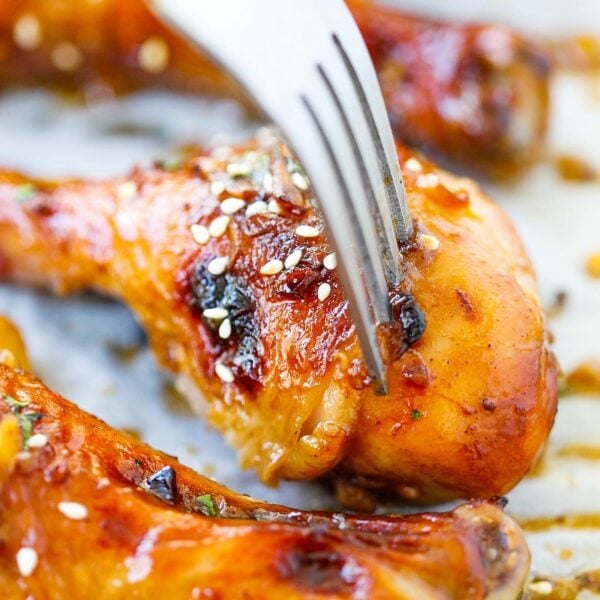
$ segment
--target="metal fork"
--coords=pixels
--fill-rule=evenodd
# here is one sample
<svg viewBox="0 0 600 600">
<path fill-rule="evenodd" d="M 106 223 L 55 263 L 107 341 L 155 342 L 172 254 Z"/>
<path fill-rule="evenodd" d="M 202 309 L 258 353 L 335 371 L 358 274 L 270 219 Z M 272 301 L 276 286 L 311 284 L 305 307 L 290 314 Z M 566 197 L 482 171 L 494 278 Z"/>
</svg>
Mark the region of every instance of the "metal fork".
<svg viewBox="0 0 600 600">
<path fill-rule="evenodd" d="M 398 241 L 408 238 L 412 227 L 391 129 L 374 69 L 361 35 L 343 0 L 152 0 L 153 8 L 177 29 L 221 63 L 245 88 L 260 110 L 277 125 L 305 169 L 317 198 L 327 228 L 328 238 L 336 250 L 339 275 L 347 296 L 365 361 L 379 393 L 387 394 L 387 373 L 375 327 L 392 319 L 388 290 L 400 282 Z"/>
</svg>

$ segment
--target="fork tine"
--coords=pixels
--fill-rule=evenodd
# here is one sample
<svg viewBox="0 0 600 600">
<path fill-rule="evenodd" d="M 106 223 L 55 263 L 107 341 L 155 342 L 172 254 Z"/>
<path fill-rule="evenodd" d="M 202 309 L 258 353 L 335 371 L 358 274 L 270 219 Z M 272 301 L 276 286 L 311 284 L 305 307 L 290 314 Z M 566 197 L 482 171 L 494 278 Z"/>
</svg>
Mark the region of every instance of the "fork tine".
<svg viewBox="0 0 600 600">
<path fill-rule="evenodd" d="M 387 205 L 380 204 L 380 209 L 385 216 L 383 222 L 389 220 L 393 223 L 397 240 L 407 240 L 412 232 L 412 222 L 406 200 L 405 191 L 397 157 L 396 148 L 386 109 L 372 62 L 356 24 L 352 22 L 351 26 L 344 29 L 344 44 L 338 30 L 333 35 L 333 41 L 348 71 L 365 116 L 377 154 L 381 174 L 379 180 L 383 183 L 387 200 Z"/>
<path fill-rule="evenodd" d="M 361 275 L 362 266 L 369 260 L 369 251 L 364 238 L 364 232 L 355 213 L 348 185 L 342 174 L 339 163 L 325 128 L 314 107 L 308 98 L 302 96 L 302 101 L 326 149 L 331 165 L 339 184 L 338 193 L 328 195 L 328 201 L 321 209 L 332 242 L 338 255 L 343 259 L 338 262 L 338 272 L 348 298 L 350 308 L 363 354 L 369 373 L 377 382 L 376 393 L 381 394 L 388 394 L 386 368 L 372 320 L 371 311 L 373 307 Z M 344 235 L 345 231 L 351 232 L 350 236 Z"/>
<path fill-rule="evenodd" d="M 369 207 L 374 219 L 374 227 L 380 243 L 381 258 L 384 264 L 386 279 L 388 286 L 396 286 L 400 280 L 398 246 L 391 219 L 388 214 L 382 213 L 380 205 L 383 199 L 384 210 L 388 210 L 384 197 L 379 193 L 379 201 L 375 195 L 373 180 L 363 154 L 360 149 L 355 133 L 339 96 L 330 78 L 322 65 L 318 65 L 318 70 L 336 106 L 344 124 L 353 152 L 355 161 L 358 166 Z M 378 188 L 377 181 L 382 179 L 376 176 L 375 184 Z"/>
<path fill-rule="evenodd" d="M 331 93 L 326 85 L 320 95 L 316 89 L 308 101 L 311 111 L 311 117 L 317 121 L 320 134 L 326 144 L 328 152 L 334 157 L 336 173 L 344 188 L 347 201 L 345 208 L 353 227 L 348 231 L 341 228 L 339 220 L 333 219 L 329 229 L 335 238 L 350 234 L 352 243 L 360 257 L 360 269 L 364 274 L 364 283 L 376 323 L 390 322 L 391 312 L 388 296 L 388 288 L 384 266 L 381 257 L 375 222 L 365 198 L 366 192 L 363 186 L 360 174 L 360 164 L 357 164 L 352 146 L 352 131 L 346 129 L 347 118 L 335 102 L 335 95 Z M 321 68 L 317 67 L 317 72 L 324 72 Z M 328 207 L 325 202 L 321 209 Z"/>
</svg>

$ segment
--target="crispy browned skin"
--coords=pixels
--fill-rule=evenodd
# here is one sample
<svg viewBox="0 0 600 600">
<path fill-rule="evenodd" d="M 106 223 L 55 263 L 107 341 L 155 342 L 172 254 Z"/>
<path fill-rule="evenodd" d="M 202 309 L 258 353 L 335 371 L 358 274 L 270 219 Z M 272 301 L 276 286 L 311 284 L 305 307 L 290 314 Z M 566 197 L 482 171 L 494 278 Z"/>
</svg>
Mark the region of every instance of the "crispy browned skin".
<svg viewBox="0 0 600 600">
<path fill-rule="evenodd" d="M 480 502 L 466 504 L 449 513 L 394 517 L 359 517 L 339 514 L 311 513 L 270 505 L 236 494 L 180 465 L 175 459 L 154 450 L 113 429 L 57 395 L 32 376 L 1 365 L 0 370 L 0 583 L 2 599 L 166 598 L 255 599 L 303 598 L 410 599 L 516 599 L 524 584 L 530 559 L 522 532 L 496 505 Z M 31 574 L 19 569 L 16 556 L 23 547 L 35 550 L 38 561 Z M 19 429 L 26 422 L 33 422 L 32 433 L 46 435 L 46 445 L 30 447 Z M 74 520 L 60 510 L 60 502 L 75 502 L 86 508 L 83 520 Z"/>
<path fill-rule="evenodd" d="M 322 233 L 311 239 L 295 234 L 298 224 L 323 228 L 306 194 L 292 184 L 289 168 L 296 168 L 283 147 L 268 141 L 232 152 L 226 160 L 199 156 L 174 171 L 158 167 L 132 172 L 129 177 L 99 183 L 72 181 L 25 186 L 11 173 L 0 179 L 0 268 L 6 279 L 49 286 L 61 294 L 92 288 L 126 301 L 146 329 L 161 366 L 180 376 L 197 409 L 240 450 L 242 465 L 255 467 L 263 480 L 316 478 L 336 468 L 339 475 L 366 487 L 383 488 L 421 502 L 444 498 L 500 495 L 513 487 L 531 468 L 551 428 L 556 406 L 556 367 L 546 347 L 546 333 L 531 266 L 507 217 L 472 183 L 441 172 L 412 158 L 404 172 L 410 207 L 420 231 L 427 231 L 441 242 L 437 251 L 415 243 L 404 249 L 404 281 L 391 295 L 399 322 L 386 339 L 397 346 L 389 371 L 390 395 L 378 397 L 368 384 L 354 330 L 336 274 L 322 266 L 329 250 Z M 209 225 L 220 213 L 220 201 L 230 196 L 253 201 L 278 199 L 282 215 L 235 213 L 225 234 L 201 246 L 193 240 L 192 224 Z M 218 337 L 218 324 L 203 317 L 203 310 L 217 306 L 229 309 L 233 333 L 227 341 Z M 285 260 L 296 248 L 303 251 L 301 263 L 276 275 L 260 275 L 260 270 L 269 260 Z M 229 256 L 230 264 L 224 275 L 210 275 L 208 265 L 215 256 Z M 232 368 L 234 383 L 223 383 L 216 374 L 217 363 Z M 321 303 L 316 296 L 321 283 L 331 284 L 331 295 Z M 265 174 L 273 172 L 272 192 L 265 190 Z M 216 182 L 227 189 L 216 196 L 209 191 Z M 423 337 L 421 315 L 413 300 L 426 316 L 427 328 Z M 250 169 L 246 177 L 230 175 L 241 167 Z M 207 400 L 195 396 L 198 388 Z"/>
<path fill-rule="evenodd" d="M 361 0 L 352 0 L 350 4 L 366 40 L 379 73 L 391 118 L 399 139 L 451 162 L 480 170 L 489 175 L 507 175 L 524 168 L 536 157 L 546 129 L 548 86 L 548 60 L 535 45 L 507 28 L 495 25 L 458 25 L 411 16 Z M 163 85 L 180 89 L 240 96 L 240 92 L 232 82 L 187 44 L 169 31 L 150 14 L 142 0 L 103 0 L 92 2 L 48 2 L 44 0 L 6 0 L 0 4 L 0 82 L 5 85 L 26 83 L 38 85 L 44 81 L 85 88 L 92 97 L 101 93 L 106 84 L 119 91 L 150 85 Z"/>
</svg>

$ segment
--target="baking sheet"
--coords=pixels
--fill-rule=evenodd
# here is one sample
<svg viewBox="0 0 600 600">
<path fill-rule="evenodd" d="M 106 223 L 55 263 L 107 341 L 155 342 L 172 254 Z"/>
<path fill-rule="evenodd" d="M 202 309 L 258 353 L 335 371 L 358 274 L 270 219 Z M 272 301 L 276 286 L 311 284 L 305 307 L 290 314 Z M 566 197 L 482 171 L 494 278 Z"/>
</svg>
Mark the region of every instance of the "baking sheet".
<svg viewBox="0 0 600 600">
<path fill-rule="evenodd" d="M 317 484 L 284 483 L 277 489 L 264 488 L 250 472 L 239 472 L 234 452 L 223 444 L 222 438 L 189 413 L 171 391 L 167 378 L 157 371 L 148 350 L 130 354 L 115 349 L 139 345 L 142 334 L 128 311 L 121 305 L 92 296 L 58 300 L 45 294 L 0 285 L 0 313 L 9 314 L 24 332 L 37 373 L 53 388 L 115 426 L 139 432 L 147 443 L 179 457 L 181 461 L 237 490 L 261 498 L 305 508 L 335 508 L 334 498 Z M 0 98 L 0 164 L 42 175 L 82 175 L 98 177 L 123 172 L 131 165 L 167 155 L 182 142 L 230 141 L 246 136 L 252 129 L 235 103 L 185 98 L 167 94 L 149 93 L 86 109 L 41 92 L 7 94 Z M 551 322 L 557 356 L 566 371 L 589 357 L 600 357 L 600 283 L 585 276 L 584 261 L 589 254 L 600 251 L 600 184 L 569 184 L 561 180 L 550 163 L 541 164 L 516 185 L 489 189 L 513 217 L 538 270 L 542 298 L 549 305 L 558 291 L 566 291 L 569 299 L 563 312 Z M 576 514 L 600 514 L 600 461 L 560 457 L 561 448 L 576 443 L 600 447 L 600 397 L 563 397 L 543 468 L 520 484 L 510 495 L 508 511 L 520 520 Z M 588 78 L 565 74 L 554 81 L 549 153 L 566 153 L 580 156 L 600 170 L 600 104 Z M 460 16 L 497 18 L 540 32 L 580 31 L 596 25 L 600 33 L 600 6 L 596 0 L 581 1 L 574 12 L 570 1 L 490 2 L 420 0 L 417 6 Z M 533 556 L 533 575 L 561 577 L 600 567 L 600 529 L 561 527 L 527 533 Z"/>
</svg>

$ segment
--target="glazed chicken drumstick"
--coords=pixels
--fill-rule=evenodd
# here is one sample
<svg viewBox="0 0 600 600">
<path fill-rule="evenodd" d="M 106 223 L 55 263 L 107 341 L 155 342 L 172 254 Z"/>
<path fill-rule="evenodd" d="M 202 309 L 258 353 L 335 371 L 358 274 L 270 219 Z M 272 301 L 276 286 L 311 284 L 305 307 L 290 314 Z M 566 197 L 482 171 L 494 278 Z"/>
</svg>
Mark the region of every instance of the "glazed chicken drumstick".
<svg viewBox="0 0 600 600">
<path fill-rule="evenodd" d="M 245 148 L 221 148 L 176 167 L 157 165 L 105 183 L 80 181 L 30 182 L 10 173 L 0 177 L 0 272 L 5 279 L 50 287 L 62 294 L 90 288 L 126 301 L 146 330 L 160 364 L 175 374 L 196 409 L 240 451 L 242 465 L 254 467 L 265 482 L 319 477 L 334 469 L 337 479 L 362 488 L 382 489 L 421 502 L 458 497 L 488 497 L 508 491 L 527 473 L 541 450 L 553 422 L 556 405 L 556 367 L 546 345 L 546 334 L 532 269 L 519 240 L 505 215 L 469 180 L 454 178 L 400 148 L 409 204 L 416 223 L 416 237 L 402 249 L 404 280 L 391 294 L 395 321 L 378 332 L 388 349 L 390 395 L 376 396 L 370 384 L 331 253 L 300 167 L 276 139 L 264 132 Z"/>
<path fill-rule="evenodd" d="M 365 38 L 379 74 L 390 116 L 398 138 L 440 158 L 496 176 L 509 175 L 526 167 L 538 154 L 546 130 L 548 90 L 548 62 L 543 52 L 533 43 L 505 27 L 494 25 L 459 25 L 412 16 L 362 0 L 352 0 L 349 4 Z M 42 0 L 4 0 L 0 5 L 0 81 L 4 85 L 28 83 L 38 85 L 44 81 L 85 88 L 93 97 L 106 82 L 119 91 L 150 85 L 161 85 L 196 92 L 209 92 L 240 96 L 239 90 L 205 58 L 170 31 L 150 13 L 142 0 L 96 0 L 92 2 L 66 2 L 59 5 Z"/>
<path fill-rule="evenodd" d="M 440 599 L 473 600 L 514 600 L 523 588 L 529 565 L 529 554 L 521 531 L 496 503 L 473 502 L 448 513 L 393 517 L 360 517 L 340 514 L 310 513 L 267 504 L 234 493 L 182 466 L 175 460 L 111 428 L 49 390 L 39 380 L 14 367 L 23 345 L 7 353 L 5 347 L 16 340 L 14 330 L 0 321 L 0 342 L 4 363 L 0 365 L 0 585 L 3 600 L 37 598 L 51 600 L 101 598 L 105 600 L 125 598 L 220 599 L 340 598 L 417 600 Z"/>
</svg>

